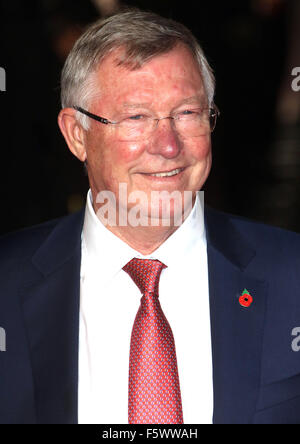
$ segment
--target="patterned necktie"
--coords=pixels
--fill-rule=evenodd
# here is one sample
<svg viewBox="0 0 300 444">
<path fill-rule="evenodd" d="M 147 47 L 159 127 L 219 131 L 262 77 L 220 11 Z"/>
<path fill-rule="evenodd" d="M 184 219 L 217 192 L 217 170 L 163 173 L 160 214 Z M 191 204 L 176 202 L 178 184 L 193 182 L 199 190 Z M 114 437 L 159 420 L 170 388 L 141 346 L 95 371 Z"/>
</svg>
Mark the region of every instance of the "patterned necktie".
<svg viewBox="0 0 300 444">
<path fill-rule="evenodd" d="M 139 259 L 134 258 L 123 268 L 131 277 L 142 293 L 141 303 L 134 322 L 131 337 L 129 372 L 129 385 L 128 416 L 129 424 L 183 424 L 183 419 L 181 399 L 174 339 L 171 328 L 162 310 L 158 297 L 159 280 L 162 269 L 167 267 L 158 260 Z"/>
</svg>

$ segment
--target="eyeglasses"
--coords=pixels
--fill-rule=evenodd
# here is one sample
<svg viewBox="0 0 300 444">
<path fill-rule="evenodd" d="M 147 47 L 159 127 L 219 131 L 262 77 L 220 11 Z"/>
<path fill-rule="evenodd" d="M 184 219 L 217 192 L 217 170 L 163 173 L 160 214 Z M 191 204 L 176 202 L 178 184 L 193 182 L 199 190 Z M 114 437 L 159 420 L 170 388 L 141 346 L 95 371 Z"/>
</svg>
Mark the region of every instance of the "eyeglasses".
<svg viewBox="0 0 300 444">
<path fill-rule="evenodd" d="M 107 119 L 91 113 L 83 108 L 77 106 L 73 106 L 74 109 L 99 122 L 106 125 L 115 125 L 116 131 L 116 135 L 120 140 L 129 141 L 140 141 L 149 138 L 155 130 L 160 120 L 170 119 L 178 134 L 184 138 L 204 136 L 210 133 L 215 129 L 217 118 L 220 113 L 216 105 L 213 104 L 211 107 L 207 108 L 188 109 L 177 112 L 174 115 L 161 118 L 156 118 L 150 115 L 144 113 L 125 117 L 118 121 L 111 121 Z"/>
</svg>

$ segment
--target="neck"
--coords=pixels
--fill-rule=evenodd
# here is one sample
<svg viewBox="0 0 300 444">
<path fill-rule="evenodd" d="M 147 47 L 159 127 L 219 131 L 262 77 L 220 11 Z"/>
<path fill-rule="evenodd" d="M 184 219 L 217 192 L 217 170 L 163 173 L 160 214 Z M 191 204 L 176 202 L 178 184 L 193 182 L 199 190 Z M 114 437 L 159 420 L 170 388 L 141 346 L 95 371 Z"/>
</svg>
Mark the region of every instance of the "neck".
<svg viewBox="0 0 300 444">
<path fill-rule="evenodd" d="M 178 226 L 166 227 L 129 227 L 113 226 L 105 225 L 109 230 L 132 248 L 134 249 L 143 255 L 149 255 L 154 251 L 168 239 L 178 228 Z"/>
<path fill-rule="evenodd" d="M 164 226 L 163 221 L 164 220 L 158 219 L 154 225 L 152 219 L 146 223 L 136 226 L 130 225 L 128 222 L 125 226 L 117 223 L 120 219 L 118 214 L 112 225 L 108 220 L 102 220 L 99 210 L 99 206 L 94 204 L 93 205 L 94 211 L 101 223 L 116 236 L 129 245 L 129 246 L 143 255 L 148 255 L 155 251 L 162 244 L 175 232 L 188 216 L 191 212 L 192 206 L 180 217 L 180 222 L 172 221 Z"/>
<path fill-rule="evenodd" d="M 144 255 L 148 255 L 152 253 L 170 237 L 179 227 L 189 215 L 195 202 L 196 196 L 192 196 L 191 200 L 186 205 L 181 205 L 182 211 L 175 216 L 175 214 L 166 221 L 158 216 L 153 219 L 151 212 L 138 219 L 131 218 L 127 206 L 123 207 L 109 203 L 104 205 L 97 203 L 96 196 L 92 188 L 93 202 L 93 209 L 99 220 L 115 235 L 135 250 Z"/>
</svg>

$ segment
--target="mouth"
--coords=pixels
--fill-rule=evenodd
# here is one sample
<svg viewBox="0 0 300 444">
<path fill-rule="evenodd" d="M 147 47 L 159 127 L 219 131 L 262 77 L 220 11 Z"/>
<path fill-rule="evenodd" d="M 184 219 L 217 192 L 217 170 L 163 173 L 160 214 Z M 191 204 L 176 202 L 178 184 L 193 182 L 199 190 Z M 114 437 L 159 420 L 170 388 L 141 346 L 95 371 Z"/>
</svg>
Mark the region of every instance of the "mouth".
<svg viewBox="0 0 300 444">
<path fill-rule="evenodd" d="M 186 168 L 176 168 L 178 169 L 171 170 L 171 171 L 147 173 L 141 173 L 147 176 L 160 178 L 171 177 L 175 176 L 181 173 Z"/>
</svg>

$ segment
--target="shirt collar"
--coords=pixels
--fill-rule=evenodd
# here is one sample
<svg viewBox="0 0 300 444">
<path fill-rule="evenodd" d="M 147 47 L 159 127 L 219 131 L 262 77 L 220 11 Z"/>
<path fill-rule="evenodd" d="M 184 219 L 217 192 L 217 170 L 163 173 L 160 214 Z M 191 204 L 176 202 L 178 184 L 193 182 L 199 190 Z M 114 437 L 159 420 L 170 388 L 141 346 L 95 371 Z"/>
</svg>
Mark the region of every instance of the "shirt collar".
<svg viewBox="0 0 300 444">
<path fill-rule="evenodd" d="M 86 260 L 85 264 L 88 269 L 101 270 L 101 274 L 107 281 L 112 278 L 116 274 L 134 257 L 151 259 L 158 259 L 169 267 L 173 264 L 178 262 L 179 257 L 183 258 L 195 246 L 197 242 L 205 242 L 204 213 L 203 192 L 198 192 L 195 203 L 191 212 L 183 223 L 158 249 L 148 256 L 144 256 L 115 235 L 102 224 L 95 213 L 92 203 L 92 194 L 90 189 L 87 196 L 84 222 L 82 236 L 83 246 L 86 256 Z M 83 275 L 86 269 L 82 269 Z"/>
<path fill-rule="evenodd" d="M 204 222 L 204 205 L 203 192 L 197 192 L 195 203 L 189 215 L 183 223 L 179 227 L 157 250 L 152 253 L 153 258 L 159 260 L 169 266 L 172 266 L 179 263 L 178 259 L 186 257 L 193 249 L 197 247 L 199 243 L 206 244 L 206 240 Z"/>
</svg>

